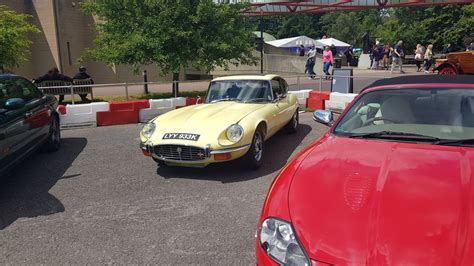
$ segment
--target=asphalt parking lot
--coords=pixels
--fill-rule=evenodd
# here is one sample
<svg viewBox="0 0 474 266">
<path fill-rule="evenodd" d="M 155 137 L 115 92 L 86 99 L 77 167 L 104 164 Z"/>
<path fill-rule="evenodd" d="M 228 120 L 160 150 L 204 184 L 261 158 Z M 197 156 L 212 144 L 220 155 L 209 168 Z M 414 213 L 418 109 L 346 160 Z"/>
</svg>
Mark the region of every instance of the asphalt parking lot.
<svg viewBox="0 0 474 266">
<path fill-rule="evenodd" d="M 63 141 L 61 150 L 53 154 L 36 154 L 21 164 L 8 176 L 0 179 L 0 264 L 96 264 L 100 263 L 143 264 L 254 264 L 254 236 L 264 197 L 273 179 L 286 162 L 304 147 L 322 135 L 327 128 L 312 121 L 310 112 L 300 115 L 301 122 L 298 132 L 292 136 L 281 131 L 266 143 L 264 166 L 257 171 L 245 171 L 239 162 L 213 165 L 203 169 L 174 168 L 168 167 L 158 168 L 152 160 L 143 156 L 138 147 L 138 135 L 141 125 L 132 125 L 66 130 L 62 132 Z"/>
</svg>

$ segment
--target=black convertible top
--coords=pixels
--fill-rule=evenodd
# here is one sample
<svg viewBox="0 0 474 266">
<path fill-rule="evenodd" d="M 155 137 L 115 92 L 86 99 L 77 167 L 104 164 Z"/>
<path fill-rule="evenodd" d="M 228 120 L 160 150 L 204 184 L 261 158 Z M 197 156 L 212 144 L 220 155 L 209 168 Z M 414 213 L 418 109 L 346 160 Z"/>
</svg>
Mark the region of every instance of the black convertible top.
<svg viewBox="0 0 474 266">
<path fill-rule="evenodd" d="M 465 84 L 474 84 L 474 75 L 407 75 L 405 76 L 401 76 L 392 78 L 382 79 L 376 81 L 362 90 L 363 91 L 369 88 L 381 86 L 397 85 L 412 84 L 435 83 Z"/>
</svg>

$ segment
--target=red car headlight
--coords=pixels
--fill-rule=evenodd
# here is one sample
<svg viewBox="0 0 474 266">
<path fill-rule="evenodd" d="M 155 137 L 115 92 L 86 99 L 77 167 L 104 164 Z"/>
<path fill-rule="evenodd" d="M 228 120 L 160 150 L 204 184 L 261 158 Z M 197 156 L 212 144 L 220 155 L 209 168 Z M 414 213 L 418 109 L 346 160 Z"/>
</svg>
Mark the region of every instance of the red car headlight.
<svg viewBox="0 0 474 266">
<path fill-rule="evenodd" d="M 267 218 L 262 223 L 259 237 L 259 241 L 261 246 L 269 256 L 279 263 L 287 265 L 310 265 L 310 262 L 303 249 L 298 242 L 293 229 L 290 223 L 274 218 Z"/>
</svg>

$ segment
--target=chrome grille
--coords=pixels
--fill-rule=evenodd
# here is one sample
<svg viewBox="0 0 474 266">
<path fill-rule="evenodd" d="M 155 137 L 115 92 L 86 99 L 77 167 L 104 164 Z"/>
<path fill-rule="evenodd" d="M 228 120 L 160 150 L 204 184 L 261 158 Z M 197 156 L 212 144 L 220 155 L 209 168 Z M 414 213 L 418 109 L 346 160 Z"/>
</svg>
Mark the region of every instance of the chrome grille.
<svg viewBox="0 0 474 266">
<path fill-rule="evenodd" d="M 197 147 L 192 146 L 176 145 L 156 145 L 153 150 L 156 155 L 164 159 L 167 159 L 183 161 L 199 161 L 203 160 L 207 157 L 207 153 L 205 149 Z"/>
</svg>

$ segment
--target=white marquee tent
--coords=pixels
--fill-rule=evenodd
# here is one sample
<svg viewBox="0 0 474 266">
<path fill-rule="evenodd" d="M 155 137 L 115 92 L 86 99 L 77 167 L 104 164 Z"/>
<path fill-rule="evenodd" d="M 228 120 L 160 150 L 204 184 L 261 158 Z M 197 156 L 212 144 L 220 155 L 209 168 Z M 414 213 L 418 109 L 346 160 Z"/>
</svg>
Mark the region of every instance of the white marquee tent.
<svg viewBox="0 0 474 266">
<path fill-rule="evenodd" d="M 324 39 L 320 39 L 315 41 L 315 44 L 317 48 L 321 48 L 324 46 L 330 46 L 334 45 L 336 47 L 350 47 L 351 45 L 333 38 L 326 38 Z"/>
<path fill-rule="evenodd" d="M 287 48 L 300 47 L 298 46 L 303 45 L 306 47 L 316 43 L 314 42 L 317 42 L 313 39 L 305 36 L 297 36 L 299 37 L 296 37 L 281 39 L 265 42 L 268 44 L 277 47 L 283 48 Z"/>
</svg>

